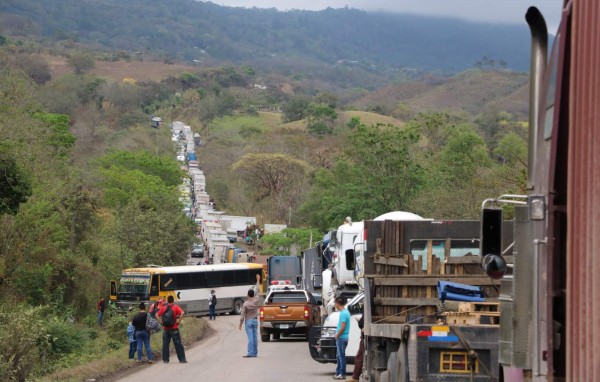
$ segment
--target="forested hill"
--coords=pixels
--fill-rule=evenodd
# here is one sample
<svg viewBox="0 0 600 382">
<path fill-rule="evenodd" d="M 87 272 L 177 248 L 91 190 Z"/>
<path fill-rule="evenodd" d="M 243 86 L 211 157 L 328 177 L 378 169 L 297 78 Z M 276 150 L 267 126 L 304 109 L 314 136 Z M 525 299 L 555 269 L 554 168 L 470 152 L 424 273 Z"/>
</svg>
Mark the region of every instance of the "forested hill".
<svg viewBox="0 0 600 382">
<path fill-rule="evenodd" d="M 489 61 L 519 71 L 528 71 L 529 38 L 525 23 L 519 26 L 472 23 L 460 20 L 395 14 L 369 13 L 353 9 L 327 9 L 319 12 L 298 10 L 283 12 L 272 9 L 222 7 L 213 3 L 188 0 L 5 0 L 0 3 L 0 17 L 1 33 L 13 36 L 32 36 L 41 34 L 51 41 L 72 40 L 106 49 L 162 54 L 173 59 L 213 62 L 224 60 L 249 63 L 268 62 L 272 65 L 290 58 L 301 61 L 333 64 L 342 62 L 371 70 L 409 69 L 438 70 L 444 72 L 456 72 L 472 67 L 484 57 Z"/>
</svg>

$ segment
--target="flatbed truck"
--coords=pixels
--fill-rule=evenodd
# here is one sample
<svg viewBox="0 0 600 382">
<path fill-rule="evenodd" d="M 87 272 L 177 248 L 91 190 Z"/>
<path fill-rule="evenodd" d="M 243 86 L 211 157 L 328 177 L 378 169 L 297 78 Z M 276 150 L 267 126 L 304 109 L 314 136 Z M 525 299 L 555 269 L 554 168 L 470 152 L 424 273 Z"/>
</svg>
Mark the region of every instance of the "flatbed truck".
<svg viewBox="0 0 600 382">
<path fill-rule="evenodd" d="M 476 221 L 365 221 L 364 286 L 364 332 L 365 360 L 362 379 L 369 382 L 424 381 L 497 381 L 499 377 L 498 357 L 499 341 L 498 292 L 499 282 L 486 276 L 481 268 L 479 250 L 480 223 Z M 480 291 L 486 302 L 462 302 L 462 310 L 453 309 L 457 303 L 441 301 L 438 294 L 439 282 L 459 283 Z M 504 239 L 510 243 L 511 236 L 506 234 Z M 509 258 L 512 253 L 508 252 L 504 255 Z"/>
</svg>

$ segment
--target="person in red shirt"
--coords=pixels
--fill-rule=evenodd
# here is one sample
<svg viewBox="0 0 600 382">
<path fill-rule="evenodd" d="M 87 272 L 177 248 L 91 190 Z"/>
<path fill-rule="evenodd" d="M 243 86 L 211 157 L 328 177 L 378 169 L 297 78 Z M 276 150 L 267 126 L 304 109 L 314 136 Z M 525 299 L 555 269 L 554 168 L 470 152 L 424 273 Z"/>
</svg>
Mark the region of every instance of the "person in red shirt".
<svg viewBox="0 0 600 382">
<path fill-rule="evenodd" d="M 105 304 L 103 296 L 102 298 L 101 296 L 97 304 L 97 311 L 98 315 L 97 322 L 98 326 L 102 326 L 103 324 L 103 316 L 105 309 Z"/>
<path fill-rule="evenodd" d="M 163 325 L 163 340 L 162 355 L 164 363 L 169 363 L 169 347 L 172 338 L 178 359 L 180 363 L 187 363 L 184 348 L 181 341 L 181 337 L 178 328 L 185 312 L 178 306 L 174 304 L 174 297 L 168 295 L 167 304 L 163 304 L 157 314 Z M 172 311 L 175 319 L 174 325 L 170 326 L 164 326 L 163 317 L 169 307 Z"/>
<path fill-rule="evenodd" d="M 157 313 L 165 302 L 164 297 L 159 297 L 159 298 L 156 302 L 152 304 L 149 310 L 149 312 L 153 318 L 155 318 Z"/>
</svg>

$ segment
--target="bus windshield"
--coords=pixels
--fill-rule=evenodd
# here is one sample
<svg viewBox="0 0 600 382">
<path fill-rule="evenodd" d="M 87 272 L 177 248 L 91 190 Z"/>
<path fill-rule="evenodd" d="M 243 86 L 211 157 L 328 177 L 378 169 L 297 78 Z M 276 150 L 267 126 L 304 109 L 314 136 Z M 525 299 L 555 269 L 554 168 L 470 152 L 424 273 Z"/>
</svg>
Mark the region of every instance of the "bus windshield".
<svg viewBox="0 0 600 382">
<path fill-rule="evenodd" d="M 122 274 L 120 279 L 119 288 L 119 294 L 137 295 L 142 294 L 147 294 L 150 282 L 150 274 Z"/>
</svg>

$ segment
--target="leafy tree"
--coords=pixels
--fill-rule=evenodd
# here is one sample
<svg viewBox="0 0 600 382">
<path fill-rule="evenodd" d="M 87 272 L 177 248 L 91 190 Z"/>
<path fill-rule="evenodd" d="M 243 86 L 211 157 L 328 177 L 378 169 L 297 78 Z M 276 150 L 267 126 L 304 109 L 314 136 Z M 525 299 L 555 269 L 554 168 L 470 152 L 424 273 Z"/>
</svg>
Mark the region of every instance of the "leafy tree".
<svg viewBox="0 0 600 382">
<path fill-rule="evenodd" d="M 427 136 L 433 138 L 425 145 L 423 153 L 424 175 L 423 191 L 417 194 L 410 206 L 413 211 L 423 216 L 439 219 L 474 219 L 478 217 L 480 201 L 491 195 L 496 195 L 499 189 L 497 177 L 493 177 L 493 164 L 490 160 L 487 149 L 482 137 L 477 133 L 472 125 L 465 123 L 458 123 L 449 115 L 435 114 L 420 117 L 412 123 L 413 126 L 427 132 Z"/>
<path fill-rule="evenodd" d="M 15 214 L 18 210 L 20 204 L 25 202 L 31 194 L 31 187 L 27 179 L 13 157 L 5 150 L 0 150 L 0 215 L 5 214 Z"/>
<path fill-rule="evenodd" d="M 288 101 L 283 107 L 282 122 L 285 123 L 296 121 L 304 119 L 307 114 L 308 108 L 310 103 L 310 99 L 305 96 L 295 96 Z"/>
<path fill-rule="evenodd" d="M 527 142 L 517 134 L 511 132 L 502 137 L 493 153 L 501 160 L 502 164 L 496 168 L 495 174 L 498 178 L 502 179 L 505 184 L 509 185 L 511 193 L 525 193 L 527 174 Z"/>
<path fill-rule="evenodd" d="M 0 331 L 0 340 L 4 344 L 0 349 L 0 379 L 4 381 L 22 381 L 29 380 L 33 372 L 40 371 L 45 368 L 45 356 L 50 347 L 51 338 L 48 334 L 45 325 L 48 315 L 44 307 L 31 307 L 24 305 L 17 305 L 12 303 L 0 304 L 0 325 L 11 329 Z"/>
<path fill-rule="evenodd" d="M 64 158 L 70 155 L 70 151 L 76 141 L 76 137 L 69 131 L 69 116 L 62 114 L 56 114 L 39 112 L 35 114 L 35 117 L 44 122 L 51 128 L 51 133 L 49 143 L 55 150 L 58 157 Z"/>
<path fill-rule="evenodd" d="M 333 109 L 336 109 L 338 106 L 338 98 L 335 94 L 328 92 L 324 92 L 319 94 L 315 97 L 314 102 L 318 104 L 323 104 L 328 106 Z"/>
<path fill-rule="evenodd" d="M 240 160 L 234 163 L 231 168 L 250 184 L 252 185 L 256 193 L 256 199 L 259 201 L 269 197 L 273 199 L 279 217 L 284 217 L 286 207 L 291 204 L 284 205 L 284 196 L 288 193 L 293 191 L 297 184 L 310 170 L 310 165 L 302 160 L 296 159 L 287 154 L 255 153 L 243 155 Z"/>
<path fill-rule="evenodd" d="M 67 63 L 71 66 L 76 74 L 82 74 L 95 67 L 95 60 L 91 54 L 87 53 L 74 53 L 67 59 Z"/>
<path fill-rule="evenodd" d="M 113 166 L 121 167 L 128 170 L 139 170 L 145 174 L 158 177 L 168 186 L 175 186 L 180 184 L 183 174 L 175 160 L 169 156 L 157 156 L 145 150 L 140 150 L 136 151 L 114 151 L 96 160 L 96 163 L 103 168 L 107 169 Z"/>
<path fill-rule="evenodd" d="M 308 248 L 312 239 L 314 243 L 320 235 L 320 231 L 316 229 L 302 228 L 289 228 L 289 227 L 279 232 L 264 235 L 261 239 L 261 243 L 263 244 L 263 249 L 261 250 L 261 254 L 270 255 L 290 255 L 293 249 L 300 249 Z"/>
<path fill-rule="evenodd" d="M 334 109 L 331 106 L 324 104 L 311 103 L 308 108 L 307 112 L 306 121 L 309 131 L 317 135 L 331 134 L 333 131 L 335 122 L 338 116 Z"/>
<path fill-rule="evenodd" d="M 487 149 L 482 138 L 471 129 L 461 131 L 457 129 L 452 134 L 448 140 L 440 155 L 440 166 L 447 180 L 457 183 L 469 182 L 476 174 L 479 167 L 486 167 L 490 165 L 490 161 L 487 153 Z"/>
<path fill-rule="evenodd" d="M 149 264 L 172 265 L 184 263 L 188 251 L 195 239 L 193 232 L 193 223 L 177 209 L 150 209 L 146 208 L 147 203 L 133 198 L 129 203 L 116 213 L 116 223 L 111 232 L 118 240 L 119 245 L 117 258 L 121 268 L 125 267 L 142 266 Z"/>
<path fill-rule="evenodd" d="M 307 201 L 302 207 L 302 212 L 311 225 L 324 229 L 334 226 L 349 215 L 358 220 L 372 218 L 385 212 L 407 209 L 412 199 L 422 186 L 424 174 L 421 166 L 416 163 L 417 143 L 420 137 L 417 130 L 379 124 L 368 126 L 361 124 L 350 133 L 346 146 L 345 155 L 339 159 L 331 170 L 321 169 L 315 175 L 312 188 Z"/>
<path fill-rule="evenodd" d="M 40 56 L 28 54 L 22 54 L 17 56 L 17 65 L 31 78 L 38 84 L 44 84 L 51 80 L 51 73 L 47 62 Z"/>
<path fill-rule="evenodd" d="M 112 166 L 105 169 L 101 169 L 100 174 L 104 177 L 103 186 L 105 187 L 104 196 L 105 201 L 110 208 L 123 208 L 131 202 L 135 201 L 139 204 L 141 208 L 155 210 L 166 203 L 173 206 L 176 205 L 175 198 L 175 187 L 169 188 L 165 184 L 158 176 L 149 175 L 139 170 L 128 170 L 119 166 Z"/>
</svg>

